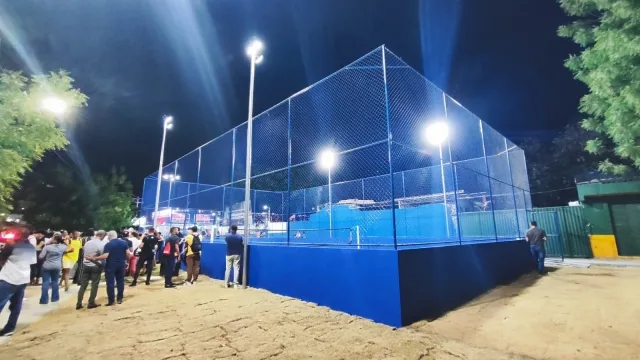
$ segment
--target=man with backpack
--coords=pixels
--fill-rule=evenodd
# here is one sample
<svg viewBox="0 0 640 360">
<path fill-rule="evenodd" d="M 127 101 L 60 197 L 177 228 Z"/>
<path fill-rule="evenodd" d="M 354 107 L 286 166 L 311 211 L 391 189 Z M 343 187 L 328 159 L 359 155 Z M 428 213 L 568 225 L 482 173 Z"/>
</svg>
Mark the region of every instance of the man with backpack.
<svg viewBox="0 0 640 360">
<path fill-rule="evenodd" d="M 187 278 L 185 284 L 187 286 L 196 284 L 200 269 L 200 255 L 202 248 L 202 243 L 199 236 L 198 232 L 198 228 L 195 226 L 189 229 L 189 233 L 185 239 L 186 253 L 187 274 Z"/>
</svg>

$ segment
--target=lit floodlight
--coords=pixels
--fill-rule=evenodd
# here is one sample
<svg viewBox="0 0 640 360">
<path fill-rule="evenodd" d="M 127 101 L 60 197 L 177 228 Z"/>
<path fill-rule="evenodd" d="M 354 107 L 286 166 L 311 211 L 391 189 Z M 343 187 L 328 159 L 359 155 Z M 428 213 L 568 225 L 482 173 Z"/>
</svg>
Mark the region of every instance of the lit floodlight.
<svg viewBox="0 0 640 360">
<path fill-rule="evenodd" d="M 320 161 L 320 166 L 325 169 L 330 169 L 335 166 L 337 156 L 334 150 L 332 149 L 325 149 L 321 154 L 319 159 Z"/>
<path fill-rule="evenodd" d="M 263 208 L 263 210 L 267 210 L 270 208 L 266 205 L 264 205 Z"/>
<path fill-rule="evenodd" d="M 56 115 L 61 115 L 66 111 L 67 107 L 66 102 L 61 99 L 57 97 L 51 96 L 43 99 L 42 103 L 42 107 L 46 110 L 51 112 Z"/>
<path fill-rule="evenodd" d="M 166 174 L 161 177 L 166 180 L 167 180 L 171 177 L 170 176 Z"/>
<path fill-rule="evenodd" d="M 257 59 L 261 56 L 260 52 L 264 49 L 264 45 L 261 41 L 257 39 L 253 39 L 247 46 L 246 51 L 248 56 L 252 58 L 256 58 L 257 63 Z"/>
<path fill-rule="evenodd" d="M 176 175 L 175 177 L 174 175 L 174 179 L 177 181 L 179 181 L 181 179 L 180 175 Z"/>
<path fill-rule="evenodd" d="M 447 138 L 449 134 L 449 129 L 447 124 L 443 122 L 436 122 L 428 125 L 424 134 L 426 140 L 429 144 L 434 145 L 441 145 Z"/>
<path fill-rule="evenodd" d="M 165 116 L 164 119 L 164 125 L 165 129 L 171 129 L 173 125 L 173 116 Z"/>
</svg>

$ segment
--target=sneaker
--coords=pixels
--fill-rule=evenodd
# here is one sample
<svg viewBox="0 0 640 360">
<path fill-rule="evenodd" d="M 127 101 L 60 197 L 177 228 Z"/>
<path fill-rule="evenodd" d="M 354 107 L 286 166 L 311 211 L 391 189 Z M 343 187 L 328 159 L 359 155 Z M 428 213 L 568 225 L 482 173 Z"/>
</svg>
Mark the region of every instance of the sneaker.
<svg viewBox="0 0 640 360">
<path fill-rule="evenodd" d="M 137 286 L 137 283 L 135 282 L 133 282 L 128 286 L 133 287 Z"/>
<path fill-rule="evenodd" d="M 93 309 L 101 306 L 101 304 L 97 304 L 93 303 L 95 304 L 90 304 L 86 307 L 89 309 Z"/>
<path fill-rule="evenodd" d="M 76 310 L 79 310 L 83 308 L 84 306 L 81 304 L 77 304 L 76 306 Z"/>
<path fill-rule="evenodd" d="M 234 283 L 234 288 L 236 289 L 240 289 L 242 286 L 240 284 L 236 283 Z"/>
<path fill-rule="evenodd" d="M 165 288 L 176 288 L 176 285 L 174 284 L 170 284 L 172 285 L 165 285 Z"/>
<path fill-rule="evenodd" d="M 110 302 L 105 305 L 106 306 L 113 306 L 116 304 L 114 302 Z"/>
<path fill-rule="evenodd" d="M 193 284 L 189 282 L 186 282 L 182 285 L 185 286 L 190 286 Z"/>
<path fill-rule="evenodd" d="M 198 284 L 196 283 L 198 282 L 194 280 L 191 284 L 194 285 Z"/>
<path fill-rule="evenodd" d="M 120 300 L 117 300 L 117 304 L 122 304 L 123 300 L 122 299 L 118 299 Z"/>
<path fill-rule="evenodd" d="M 148 280 L 146 283 L 145 281 L 145 285 L 148 285 L 146 286 L 150 285 L 150 283 Z"/>
<path fill-rule="evenodd" d="M 13 335 L 14 333 L 14 331 L 6 331 L 3 329 L 4 330 L 0 330 L 0 337 L 9 337 Z"/>
</svg>

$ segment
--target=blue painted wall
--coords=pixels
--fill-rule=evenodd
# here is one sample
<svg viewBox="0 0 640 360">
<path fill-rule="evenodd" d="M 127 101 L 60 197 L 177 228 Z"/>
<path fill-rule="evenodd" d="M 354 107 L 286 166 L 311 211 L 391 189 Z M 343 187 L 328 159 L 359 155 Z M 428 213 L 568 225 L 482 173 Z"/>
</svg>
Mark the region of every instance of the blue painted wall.
<svg viewBox="0 0 640 360">
<path fill-rule="evenodd" d="M 528 245 L 525 241 L 508 241 L 433 248 L 399 250 L 399 279 L 402 313 L 402 325 L 408 325 L 419 320 L 436 318 L 462 305 L 485 292 L 499 285 L 510 283 L 523 274 L 533 270 L 534 264 Z"/>
<path fill-rule="evenodd" d="M 401 327 L 400 297 L 398 279 L 398 253 L 392 250 L 360 250 L 353 248 L 328 248 L 293 246 L 251 245 L 249 249 L 249 265 L 248 280 L 249 286 L 268 290 L 275 293 L 296 298 L 369 319 L 395 327 Z M 201 264 L 201 273 L 217 279 L 223 279 L 225 266 L 225 245 L 221 243 L 204 243 Z"/>
<path fill-rule="evenodd" d="M 395 327 L 405 326 L 422 319 L 438 317 L 498 285 L 509 283 L 535 267 L 526 242 L 522 241 L 509 241 L 455 246 L 403 249 L 335 248 L 265 245 L 253 245 L 249 247 L 249 266 L 248 281 L 250 286 L 314 303 Z M 226 248 L 224 243 L 204 243 L 201 265 L 202 273 L 217 279 L 224 277 Z"/>
</svg>

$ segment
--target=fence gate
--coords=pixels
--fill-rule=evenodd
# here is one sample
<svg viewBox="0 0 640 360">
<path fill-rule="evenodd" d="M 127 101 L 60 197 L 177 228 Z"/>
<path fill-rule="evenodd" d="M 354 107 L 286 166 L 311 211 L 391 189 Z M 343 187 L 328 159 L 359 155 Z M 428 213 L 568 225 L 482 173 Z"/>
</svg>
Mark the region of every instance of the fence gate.
<svg viewBox="0 0 640 360">
<path fill-rule="evenodd" d="M 554 210 L 543 211 L 537 210 L 528 211 L 528 221 L 536 220 L 539 228 L 543 229 L 547 235 L 547 241 L 545 244 L 546 255 L 552 257 L 561 257 L 564 261 L 565 253 L 565 249 L 563 235 L 558 212 Z"/>
</svg>

